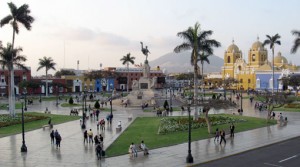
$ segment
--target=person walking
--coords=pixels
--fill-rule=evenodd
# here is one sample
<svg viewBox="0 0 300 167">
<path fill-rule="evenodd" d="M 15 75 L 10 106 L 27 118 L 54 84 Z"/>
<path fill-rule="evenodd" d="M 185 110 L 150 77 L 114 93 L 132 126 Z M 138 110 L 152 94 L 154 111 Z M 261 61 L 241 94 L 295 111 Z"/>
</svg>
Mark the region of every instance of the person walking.
<svg viewBox="0 0 300 167">
<path fill-rule="evenodd" d="M 57 149 L 60 148 L 60 144 L 62 139 L 60 134 L 57 132 L 56 136 L 55 134 L 56 143 L 56 147 Z"/>
<path fill-rule="evenodd" d="M 217 138 L 217 141 L 219 141 L 220 132 L 217 127 L 215 134 L 214 142 Z"/>
<path fill-rule="evenodd" d="M 89 139 L 89 144 L 91 141 L 93 145 L 93 133 L 91 129 L 87 132 Z"/>
<path fill-rule="evenodd" d="M 88 137 L 87 130 L 85 130 L 83 134 L 84 138 L 84 143 L 87 142 L 88 144 Z"/>
<path fill-rule="evenodd" d="M 51 144 L 54 144 L 54 138 L 56 137 L 54 135 L 55 133 L 53 129 L 50 134 L 51 142 Z"/>
<path fill-rule="evenodd" d="M 221 138 L 220 141 L 220 146 L 222 142 L 223 140 L 226 145 L 225 132 L 223 129 L 220 133 Z"/>
<path fill-rule="evenodd" d="M 234 137 L 234 133 L 235 127 L 233 123 L 230 125 L 230 137 Z"/>
</svg>

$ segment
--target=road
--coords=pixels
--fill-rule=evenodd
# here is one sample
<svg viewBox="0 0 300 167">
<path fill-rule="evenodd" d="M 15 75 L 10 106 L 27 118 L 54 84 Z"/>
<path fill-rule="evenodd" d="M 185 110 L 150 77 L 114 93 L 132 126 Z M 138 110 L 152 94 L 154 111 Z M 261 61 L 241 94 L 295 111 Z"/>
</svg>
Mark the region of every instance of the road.
<svg viewBox="0 0 300 167">
<path fill-rule="evenodd" d="M 224 158 L 214 161 L 209 162 L 204 164 L 196 165 L 194 166 L 201 167 L 249 167 L 300 167 L 300 137 L 298 137 L 293 139 L 278 143 L 268 146 L 253 150 L 247 152 Z"/>
</svg>

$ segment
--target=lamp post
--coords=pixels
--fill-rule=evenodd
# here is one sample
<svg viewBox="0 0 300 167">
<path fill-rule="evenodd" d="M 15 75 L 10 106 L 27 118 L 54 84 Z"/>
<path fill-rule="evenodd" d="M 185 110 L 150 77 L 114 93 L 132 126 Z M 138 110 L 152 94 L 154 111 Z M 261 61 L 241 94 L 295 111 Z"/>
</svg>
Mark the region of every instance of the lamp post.
<svg viewBox="0 0 300 167">
<path fill-rule="evenodd" d="M 86 128 L 86 125 L 85 125 L 85 117 L 86 117 L 85 109 L 84 109 L 84 99 L 85 99 L 85 95 L 83 94 L 83 99 L 82 99 L 82 112 L 83 112 L 83 121 L 81 127 L 82 129 L 85 129 Z M 84 93 L 84 92 L 83 92 Z"/>
<path fill-rule="evenodd" d="M 59 105 L 58 101 L 59 93 L 59 88 L 57 84 L 56 88 L 57 92 L 56 105 L 57 107 Z"/>
<path fill-rule="evenodd" d="M 240 109 L 242 114 L 243 110 L 243 102 L 242 89 L 241 90 L 241 97 L 240 95 L 241 101 L 241 108 Z"/>
<path fill-rule="evenodd" d="M 188 156 L 186 158 L 186 162 L 189 163 L 193 163 L 193 158 L 191 152 L 191 119 L 190 115 L 191 111 L 190 106 L 191 108 L 192 99 L 190 96 L 188 99 L 188 117 L 189 121 L 188 132 Z"/>
<path fill-rule="evenodd" d="M 39 100 L 40 104 L 42 100 L 41 98 L 42 90 L 42 85 L 40 85 L 40 98 Z"/>
<path fill-rule="evenodd" d="M 172 89 L 174 91 L 172 86 L 171 83 L 169 88 L 170 92 L 170 112 L 172 113 L 173 112 L 172 105 Z"/>
<path fill-rule="evenodd" d="M 26 96 L 27 93 L 26 86 L 23 91 L 25 104 L 24 111 L 27 111 L 27 104 L 26 106 L 27 101 Z"/>
<path fill-rule="evenodd" d="M 22 141 L 21 152 L 27 152 L 27 147 L 25 143 L 25 139 L 24 124 L 24 115 L 23 104 L 23 102 L 21 106 L 22 108 Z"/>
</svg>

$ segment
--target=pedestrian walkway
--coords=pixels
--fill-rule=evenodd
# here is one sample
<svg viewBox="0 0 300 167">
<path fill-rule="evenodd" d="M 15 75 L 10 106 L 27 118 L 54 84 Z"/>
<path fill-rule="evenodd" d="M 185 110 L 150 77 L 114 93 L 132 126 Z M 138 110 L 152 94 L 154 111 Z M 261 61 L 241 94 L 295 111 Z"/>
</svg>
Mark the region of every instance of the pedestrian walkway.
<svg viewBox="0 0 300 167">
<path fill-rule="evenodd" d="M 28 149 L 28 153 L 21 153 L 20 150 L 22 142 L 22 136 L 21 134 L 0 138 L 0 166 L 11 167 L 17 167 L 32 166 L 36 167 L 43 166 L 68 166 L 72 167 L 93 166 L 110 167 L 131 166 L 135 167 L 144 166 L 151 167 L 164 166 L 168 167 L 187 166 L 186 160 L 188 145 L 187 143 L 156 149 L 150 149 L 150 155 L 144 157 L 141 152 L 138 157 L 134 159 L 130 159 L 128 155 L 106 158 L 101 160 L 97 160 L 94 149 L 94 145 L 90 144 L 83 144 L 83 132 L 81 129 L 79 120 L 53 126 L 60 132 L 62 137 L 61 148 L 59 149 L 51 145 L 49 135 L 50 131 L 47 129 L 42 129 L 26 132 L 26 144 Z M 226 136 L 227 144 L 219 144 L 214 142 L 213 138 L 192 142 L 191 146 L 194 159 L 194 164 L 201 163 L 256 148 L 299 136 L 300 113 L 288 113 L 284 112 L 285 116 L 288 116 L 289 120 L 287 126 L 279 127 L 277 125 L 236 133 L 234 139 L 230 139 L 229 135 Z M 117 121 L 122 120 L 123 131 L 133 121 L 128 121 L 128 116 L 132 115 L 134 119 L 138 116 L 151 115 L 155 115 L 155 113 L 144 113 L 139 109 L 133 109 L 114 106 L 114 119 L 111 127 L 107 128 L 104 132 L 99 131 L 104 137 L 104 150 L 117 138 L 120 133 L 116 132 Z M 96 122 L 91 119 L 87 120 L 87 129 L 92 128 L 95 135 L 97 133 Z M 255 112 L 249 107 L 244 110 L 246 115 Z M 58 109 L 57 112 L 64 113 L 68 113 L 70 109 Z M 107 112 L 102 112 L 99 118 L 105 118 Z"/>
</svg>

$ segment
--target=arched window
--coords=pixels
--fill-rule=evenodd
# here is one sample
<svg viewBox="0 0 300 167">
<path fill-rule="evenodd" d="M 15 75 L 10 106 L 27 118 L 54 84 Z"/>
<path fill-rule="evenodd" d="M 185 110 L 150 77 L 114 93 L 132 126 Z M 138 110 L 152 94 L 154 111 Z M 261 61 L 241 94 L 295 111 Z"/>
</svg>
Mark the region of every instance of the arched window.
<svg viewBox="0 0 300 167">
<path fill-rule="evenodd" d="M 255 57 L 256 58 L 254 53 L 252 56 L 252 61 L 255 61 Z"/>
<path fill-rule="evenodd" d="M 239 71 L 241 71 L 241 66 L 238 66 Z"/>
<path fill-rule="evenodd" d="M 251 81 L 252 80 L 248 79 L 248 83 L 251 83 Z"/>
<path fill-rule="evenodd" d="M 227 59 L 227 63 L 230 63 L 230 56 L 228 56 Z"/>
</svg>

